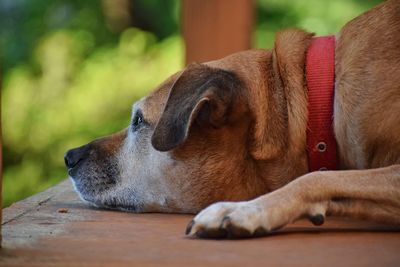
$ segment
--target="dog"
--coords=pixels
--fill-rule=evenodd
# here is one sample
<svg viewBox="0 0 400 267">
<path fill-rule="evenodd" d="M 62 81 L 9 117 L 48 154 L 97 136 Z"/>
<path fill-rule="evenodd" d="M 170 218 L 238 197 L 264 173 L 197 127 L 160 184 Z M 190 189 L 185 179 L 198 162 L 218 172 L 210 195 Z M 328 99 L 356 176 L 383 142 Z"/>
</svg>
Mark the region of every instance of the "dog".
<svg viewBox="0 0 400 267">
<path fill-rule="evenodd" d="M 191 236 L 210 238 L 232 238 L 264 235 L 301 218 L 308 218 L 316 225 L 322 224 L 327 216 L 340 216 L 400 225 L 400 1 L 389 0 L 347 23 L 335 37 L 333 121 L 333 131 L 337 144 L 338 170 L 318 170 L 310 172 L 307 146 L 308 92 L 305 71 L 307 49 L 314 38 L 312 33 L 294 29 L 278 33 L 274 48 L 244 51 L 211 62 L 191 64 L 165 81 L 150 94 L 133 105 L 131 122 L 128 128 L 120 132 L 68 151 L 65 155 L 65 163 L 76 190 L 83 200 L 98 207 L 138 212 L 198 213 L 188 226 L 186 233 Z"/>
</svg>

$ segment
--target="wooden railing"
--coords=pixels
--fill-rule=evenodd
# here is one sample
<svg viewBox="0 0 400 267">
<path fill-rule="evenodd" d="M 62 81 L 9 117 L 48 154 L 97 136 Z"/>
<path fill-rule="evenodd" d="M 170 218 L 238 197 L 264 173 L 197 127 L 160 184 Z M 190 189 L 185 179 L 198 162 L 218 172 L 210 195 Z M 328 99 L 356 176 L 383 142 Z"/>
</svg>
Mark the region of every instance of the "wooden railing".
<svg viewBox="0 0 400 267">
<path fill-rule="evenodd" d="M 185 39 L 186 49 L 186 63 L 197 62 L 202 62 L 217 59 L 239 51 L 248 50 L 251 46 L 252 32 L 254 16 L 254 4 L 252 0 L 182 0 L 182 12 L 183 34 Z"/>
</svg>

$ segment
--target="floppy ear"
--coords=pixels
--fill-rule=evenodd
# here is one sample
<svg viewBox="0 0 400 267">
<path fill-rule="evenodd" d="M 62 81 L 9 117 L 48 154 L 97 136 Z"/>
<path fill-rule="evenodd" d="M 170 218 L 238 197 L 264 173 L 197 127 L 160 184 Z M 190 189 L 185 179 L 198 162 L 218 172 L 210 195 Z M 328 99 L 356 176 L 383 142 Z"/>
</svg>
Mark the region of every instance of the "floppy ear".
<svg viewBox="0 0 400 267">
<path fill-rule="evenodd" d="M 151 140 L 154 148 L 160 151 L 168 151 L 184 143 L 188 136 L 190 128 L 196 119 L 200 124 L 217 128 L 227 123 L 229 118 L 228 114 L 233 103 L 235 92 L 238 85 L 239 81 L 233 73 L 226 71 L 212 68 L 202 64 L 195 63 L 188 66 L 177 79 L 170 90 L 169 96 L 162 114 L 156 126 Z"/>
<path fill-rule="evenodd" d="M 267 60 L 264 65 L 263 74 L 265 81 L 266 89 L 261 91 L 253 98 L 252 103 L 258 108 L 253 112 L 255 115 L 255 127 L 253 140 L 251 148 L 251 155 L 257 160 L 267 160 L 281 156 L 289 148 L 302 150 L 305 143 L 304 133 L 307 122 L 307 98 L 305 84 L 305 59 L 307 49 L 313 35 L 304 31 L 295 29 L 283 31 L 277 34 L 275 44 L 272 54 L 271 60 Z"/>
</svg>

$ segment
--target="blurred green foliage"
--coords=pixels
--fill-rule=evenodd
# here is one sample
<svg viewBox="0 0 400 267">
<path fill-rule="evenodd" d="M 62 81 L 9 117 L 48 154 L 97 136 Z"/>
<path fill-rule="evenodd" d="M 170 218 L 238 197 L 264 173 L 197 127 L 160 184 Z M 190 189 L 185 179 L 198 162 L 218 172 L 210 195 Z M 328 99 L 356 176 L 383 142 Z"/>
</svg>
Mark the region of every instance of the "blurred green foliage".
<svg viewBox="0 0 400 267">
<path fill-rule="evenodd" d="M 256 15 L 258 19 L 254 39 L 254 46 L 258 48 L 272 47 L 274 42 L 274 37 L 277 32 L 286 28 L 301 28 L 319 35 L 335 34 L 349 21 L 374 6 L 383 1 L 381 0 L 258 0 Z"/>
<path fill-rule="evenodd" d="M 169 75 L 183 67 L 184 45 L 179 33 L 179 0 L 117 0 L 52 0 L 0 0 L 0 62 L 4 77 L 2 87 L 2 108 L 4 169 L 3 186 L 3 207 L 52 185 L 67 177 L 63 162 L 63 154 L 67 149 L 84 144 L 95 138 L 112 133 L 126 127 L 129 123 L 131 104 L 148 92 Z M 275 33 L 285 27 L 300 27 L 321 35 L 337 32 L 344 23 L 376 4 L 379 0 L 337 0 L 333 1 L 311 0 L 259 0 L 257 4 L 257 20 L 254 33 L 254 47 L 272 47 Z"/>
<path fill-rule="evenodd" d="M 116 34 L 108 27 L 99 1 L 50 1 L 35 1 L 9 1 L 12 8 L 0 4 L 0 14 L 11 13 L 6 28 L 1 27 L 0 41 L 2 53 L 2 67 L 5 72 L 2 93 L 2 118 L 4 150 L 3 205 L 7 206 L 13 202 L 51 186 L 67 176 L 63 161 L 63 155 L 67 149 L 84 144 L 95 138 L 112 133 L 126 127 L 129 123 L 132 103 L 149 91 L 169 75 L 181 68 L 183 64 L 183 43 L 177 32 L 176 26 L 173 34 L 157 34 L 144 31 L 132 26 L 142 21 L 135 21 Z M 177 18 L 169 14 L 163 21 L 169 21 L 172 28 L 177 24 Z M 159 7 L 158 14 L 164 12 L 164 8 Z M 153 25 L 146 25 L 150 31 Z M 7 21 L 4 15 L 0 20 Z"/>
</svg>

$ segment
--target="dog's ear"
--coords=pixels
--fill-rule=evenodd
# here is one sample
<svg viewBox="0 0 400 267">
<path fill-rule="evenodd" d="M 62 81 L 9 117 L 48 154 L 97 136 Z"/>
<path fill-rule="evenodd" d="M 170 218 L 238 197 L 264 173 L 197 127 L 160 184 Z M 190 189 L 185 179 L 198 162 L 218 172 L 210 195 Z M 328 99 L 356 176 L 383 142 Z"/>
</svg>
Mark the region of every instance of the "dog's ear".
<svg viewBox="0 0 400 267">
<path fill-rule="evenodd" d="M 155 128 L 151 141 L 154 148 L 160 151 L 168 151 L 184 143 L 188 136 L 190 128 L 195 121 L 207 127 L 219 128 L 228 122 L 229 118 L 228 114 L 232 105 L 235 92 L 240 80 L 232 73 L 219 69 L 215 69 L 202 64 L 195 63 L 188 66 L 180 75 L 172 86 L 163 112 Z"/>
<path fill-rule="evenodd" d="M 251 147 L 251 155 L 257 160 L 266 160 L 279 157 L 289 149 L 300 151 L 304 151 L 305 139 L 304 131 L 307 124 L 307 98 L 305 84 L 305 64 L 306 52 L 313 34 L 294 29 L 284 31 L 277 34 L 274 49 L 272 50 L 271 59 L 266 61 L 261 75 L 264 75 L 266 90 L 261 90 L 256 97 L 252 100 L 253 105 L 258 108 L 252 112 L 255 114 L 255 127 L 253 140 Z"/>
</svg>

